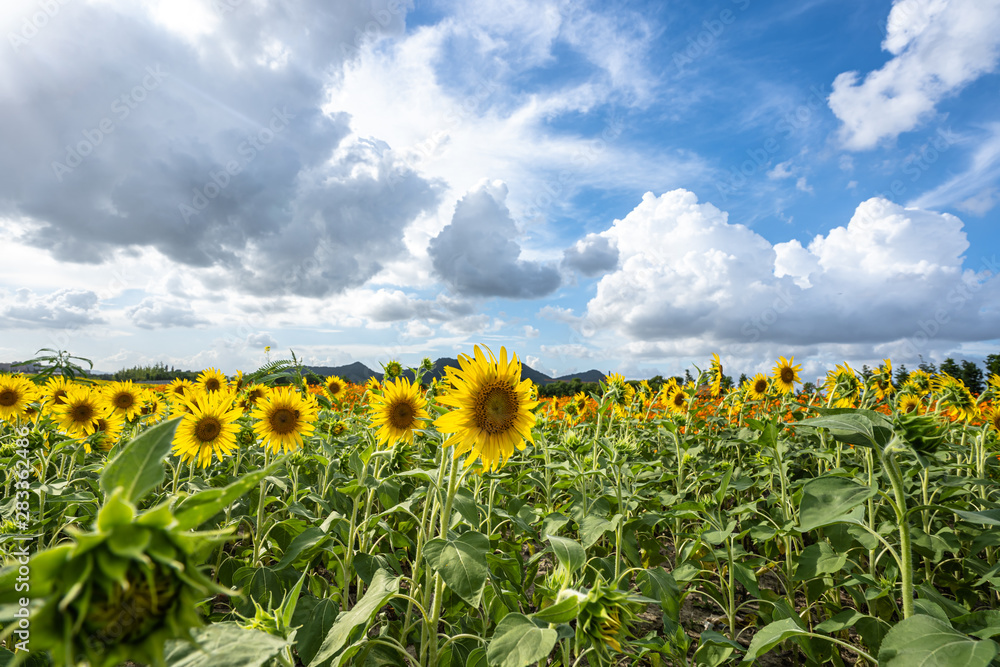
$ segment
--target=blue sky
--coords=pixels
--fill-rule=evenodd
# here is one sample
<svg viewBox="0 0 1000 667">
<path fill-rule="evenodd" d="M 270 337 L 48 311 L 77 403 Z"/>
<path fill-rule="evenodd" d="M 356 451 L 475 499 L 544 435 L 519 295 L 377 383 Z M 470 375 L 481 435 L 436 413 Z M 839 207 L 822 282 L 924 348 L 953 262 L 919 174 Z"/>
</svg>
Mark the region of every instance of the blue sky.
<svg viewBox="0 0 1000 667">
<path fill-rule="evenodd" d="M 534 368 L 555 375 L 595 368 L 634 377 L 678 373 L 719 353 L 727 372 L 751 374 L 793 354 L 811 379 L 841 360 L 873 365 L 886 356 L 910 366 L 951 356 L 978 360 L 997 351 L 1000 311 L 998 220 L 1000 216 L 1000 2 L 992 0 L 629 2 L 396 0 L 142 0 L 17 0 L 0 7 L 0 118 L 0 230 L 5 240 L 0 276 L 0 359 L 25 359 L 43 346 L 70 350 L 105 370 L 161 361 L 185 368 L 250 369 L 289 348 L 317 366 L 454 356 L 478 343 L 511 349 Z"/>
</svg>

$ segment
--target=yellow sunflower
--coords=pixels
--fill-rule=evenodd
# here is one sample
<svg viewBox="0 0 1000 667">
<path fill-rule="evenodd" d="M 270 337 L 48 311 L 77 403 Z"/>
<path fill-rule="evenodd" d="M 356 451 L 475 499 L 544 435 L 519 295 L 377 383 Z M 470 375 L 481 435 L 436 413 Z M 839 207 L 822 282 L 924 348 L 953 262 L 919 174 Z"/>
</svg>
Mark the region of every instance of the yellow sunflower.
<svg viewBox="0 0 1000 667">
<path fill-rule="evenodd" d="M 523 451 L 525 439 L 533 443 L 531 429 L 537 419 L 531 410 L 539 404 L 530 399 L 530 379 L 520 380 L 521 365 L 515 354 L 508 360 L 506 348 L 501 347 L 499 361 L 487 347 L 487 357 L 479 346 L 474 347 L 474 358 L 463 354 L 458 357 L 460 368 L 447 367 L 446 373 L 453 390 L 439 399 L 440 404 L 456 408 L 438 418 L 434 424 L 440 432 L 451 435 L 444 443 L 444 447 L 455 446 L 454 458 L 470 453 L 465 462 L 466 467 L 481 458 L 483 466 L 487 471 L 495 470 L 505 464 L 516 448 Z"/>
<path fill-rule="evenodd" d="M 945 374 L 941 374 L 934 380 L 934 389 L 940 396 L 940 405 L 948 416 L 961 421 L 970 421 L 977 416 L 978 410 L 975 399 L 962 381 Z"/>
<path fill-rule="evenodd" d="M 861 383 L 853 369 L 846 363 L 836 365 L 836 370 L 828 372 L 824 385 L 832 401 L 832 407 L 843 408 L 854 407 L 855 402 L 861 395 Z"/>
<path fill-rule="evenodd" d="M 411 384 L 408 378 L 399 378 L 386 384 L 383 395 L 373 395 L 370 400 L 369 410 L 372 414 L 373 425 L 378 427 L 377 436 L 379 445 L 389 447 L 401 440 L 413 443 L 413 430 L 422 428 L 429 417 L 426 411 L 426 401 L 420 393 L 419 385 Z"/>
<path fill-rule="evenodd" d="M 773 370 L 774 385 L 783 393 L 788 393 L 794 390 L 795 383 L 802 383 L 798 374 L 802 369 L 801 365 L 794 365 L 794 356 L 786 360 L 782 355 Z"/>
<path fill-rule="evenodd" d="M 182 399 L 189 395 L 194 389 L 194 385 L 190 380 L 178 378 L 170 383 L 167 388 L 167 393 L 170 398 L 175 399 Z"/>
<path fill-rule="evenodd" d="M 876 395 L 879 400 L 886 400 L 895 390 L 893 383 L 891 359 L 883 359 L 883 364 L 873 373 L 870 379 L 871 385 L 875 388 Z"/>
<path fill-rule="evenodd" d="M 304 400 L 298 392 L 289 387 L 280 387 L 261 400 L 252 414 L 253 418 L 257 420 L 253 428 L 258 437 L 276 454 L 283 450 L 287 452 L 294 451 L 303 446 L 303 436 L 312 435 L 317 417 L 316 405 L 311 401 Z"/>
<path fill-rule="evenodd" d="M 102 392 L 105 398 L 115 411 L 126 420 L 132 420 L 142 408 L 142 402 L 139 389 L 130 380 L 123 382 L 112 382 L 103 387 Z"/>
<path fill-rule="evenodd" d="M 346 382 L 338 376 L 328 376 L 324 382 L 324 386 L 327 392 L 330 397 L 339 401 L 343 398 L 346 392 Z"/>
<path fill-rule="evenodd" d="M 896 407 L 899 413 L 908 414 L 920 414 L 922 406 L 919 397 L 909 393 L 903 393 L 898 396 Z"/>
<path fill-rule="evenodd" d="M 67 390 L 74 385 L 61 376 L 57 376 L 49 379 L 43 387 L 43 392 L 47 403 L 49 407 L 62 404 L 66 395 Z"/>
<path fill-rule="evenodd" d="M 221 461 L 223 457 L 229 455 L 237 448 L 236 437 L 240 427 L 236 422 L 241 415 L 240 410 L 234 408 L 231 394 L 216 392 L 211 394 L 202 394 L 199 403 L 190 403 L 190 413 L 185 415 L 175 431 L 173 442 L 173 453 L 179 456 L 185 462 L 195 460 L 199 467 L 207 467 L 211 461 L 213 454 Z"/>
<path fill-rule="evenodd" d="M 746 382 L 745 386 L 748 397 L 754 400 L 763 400 L 767 398 L 768 391 L 771 385 L 768 379 L 761 373 L 757 373 L 752 379 Z"/>
<path fill-rule="evenodd" d="M 228 386 L 228 381 L 225 375 L 219 370 L 215 368 L 208 368 L 200 373 L 196 379 L 196 383 L 204 391 L 209 393 L 218 391 Z"/>
<path fill-rule="evenodd" d="M 262 398 L 266 397 L 266 387 L 261 385 L 250 384 L 247 385 L 239 402 L 239 406 L 245 411 L 252 410 Z"/>
<path fill-rule="evenodd" d="M 54 410 L 60 429 L 70 436 L 84 437 L 94 432 L 96 420 L 106 414 L 111 408 L 102 394 L 97 391 L 86 386 L 73 386 L 68 389 L 61 405 L 56 406 Z"/>
<path fill-rule="evenodd" d="M 667 400 L 667 404 L 670 410 L 676 413 L 683 413 L 687 411 L 688 403 L 690 396 L 682 387 L 674 385 L 676 386 L 671 392 Z"/>
<path fill-rule="evenodd" d="M 992 407 L 992 408 L 984 414 L 988 425 L 996 431 L 1000 432 L 1000 405 Z"/>
<path fill-rule="evenodd" d="M 165 400 L 158 392 L 151 390 L 147 390 L 143 396 L 142 403 L 138 413 L 142 418 L 146 419 L 148 424 L 152 424 L 161 421 L 166 413 L 167 406 Z"/>
<path fill-rule="evenodd" d="M 717 353 L 713 353 L 709 371 L 710 381 L 710 392 L 713 397 L 717 397 L 721 395 L 722 391 L 722 383 L 724 375 L 720 359 Z"/>
<path fill-rule="evenodd" d="M 28 379 L 19 375 L 1 374 L 0 379 L 0 420 L 9 420 L 26 416 L 29 404 L 38 398 L 39 393 L 37 387 Z"/>
<path fill-rule="evenodd" d="M 95 419 L 93 441 L 101 451 L 107 452 L 117 443 L 125 424 L 125 419 L 123 415 L 114 410 L 108 409 Z M 89 453 L 91 450 L 89 444 L 85 444 L 85 450 Z"/>
</svg>

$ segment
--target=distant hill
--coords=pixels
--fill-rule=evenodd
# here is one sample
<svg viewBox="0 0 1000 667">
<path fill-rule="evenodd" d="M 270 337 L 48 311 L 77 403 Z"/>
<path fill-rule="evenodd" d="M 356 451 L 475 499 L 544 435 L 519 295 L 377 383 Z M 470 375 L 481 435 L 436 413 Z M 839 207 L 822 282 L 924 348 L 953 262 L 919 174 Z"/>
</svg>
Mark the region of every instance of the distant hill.
<svg viewBox="0 0 1000 667">
<path fill-rule="evenodd" d="M 361 362 L 355 362 L 348 365 L 335 367 L 315 366 L 308 367 L 310 371 L 321 377 L 336 375 L 355 384 L 364 384 L 369 378 L 374 377 L 381 381 L 384 375 L 369 368 Z M 528 378 L 537 384 L 546 384 L 560 380 L 567 381 L 577 378 L 584 382 L 597 382 L 606 375 L 596 369 L 554 378 L 532 368 L 522 362 L 522 378 Z M 459 361 L 454 358 L 439 358 L 434 363 L 433 370 L 426 375 L 424 379 L 442 379 L 445 375 L 445 368 L 449 366 L 459 368 Z M 411 371 L 403 374 L 412 380 L 414 375 Z"/>
<path fill-rule="evenodd" d="M 599 382 L 603 380 L 606 375 L 606 373 L 594 369 L 583 372 L 575 373 L 558 377 L 553 381 L 570 381 L 574 379 L 579 379 L 583 382 Z"/>
<path fill-rule="evenodd" d="M 309 370 L 322 378 L 335 375 L 355 384 L 365 384 L 369 378 L 374 377 L 381 381 L 383 374 L 372 370 L 360 362 L 355 362 L 348 365 L 334 367 L 316 366 L 312 366 L 308 367 Z"/>
</svg>

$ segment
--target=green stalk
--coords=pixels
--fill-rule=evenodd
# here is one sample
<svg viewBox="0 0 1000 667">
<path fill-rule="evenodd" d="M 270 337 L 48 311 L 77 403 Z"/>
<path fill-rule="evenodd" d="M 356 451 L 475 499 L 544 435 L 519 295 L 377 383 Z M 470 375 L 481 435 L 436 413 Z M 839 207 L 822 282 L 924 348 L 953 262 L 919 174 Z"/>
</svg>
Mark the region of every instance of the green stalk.
<svg viewBox="0 0 1000 667">
<path fill-rule="evenodd" d="M 259 498 L 255 528 L 254 543 L 254 550 L 252 562 L 256 565 L 261 555 L 262 549 L 261 550 L 263 535 L 262 527 L 264 518 L 264 509 L 266 494 L 266 487 L 267 483 L 266 478 L 261 480 L 259 492 Z M 264 469 L 268 468 L 270 461 L 270 449 L 265 445 L 264 450 Z"/>
<path fill-rule="evenodd" d="M 439 573 L 435 575 L 434 598 L 429 622 L 430 628 L 430 635 L 429 640 L 430 656 L 429 667 L 437 667 L 438 661 L 437 629 L 444 591 L 444 583 Z M 446 539 L 450 525 L 453 502 L 458 486 L 458 476 L 457 472 L 458 462 L 452 459 L 450 479 L 440 524 L 441 537 Z"/>
<path fill-rule="evenodd" d="M 890 479 L 893 489 L 895 500 L 894 508 L 897 515 L 897 521 L 900 532 L 901 588 L 904 620 L 913 615 L 913 571 L 910 533 L 906 513 L 907 508 L 902 473 L 896 460 L 891 442 L 887 447 L 883 461 L 886 472 Z"/>
</svg>

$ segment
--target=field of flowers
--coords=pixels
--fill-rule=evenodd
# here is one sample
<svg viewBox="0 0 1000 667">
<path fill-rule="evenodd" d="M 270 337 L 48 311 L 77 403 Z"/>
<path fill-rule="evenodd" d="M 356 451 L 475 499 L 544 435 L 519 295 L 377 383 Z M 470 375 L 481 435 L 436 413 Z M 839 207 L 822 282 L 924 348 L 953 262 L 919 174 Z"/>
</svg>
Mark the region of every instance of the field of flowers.
<svg viewBox="0 0 1000 667">
<path fill-rule="evenodd" d="M 718 357 L 692 382 L 636 383 L 611 374 L 594 394 L 541 400 L 514 355 L 478 347 L 440 380 L 427 379 L 428 366 L 412 369 L 412 383 L 397 362 L 387 363 L 385 381 L 355 386 L 334 376 L 310 386 L 293 359 L 229 378 L 215 369 L 161 386 L 89 381 L 71 363 L 36 376 L 0 375 L 0 461 L 4 466 L 0 504 L 0 664 L 115 666 L 122 663 L 208 667 L 271 665 L 498 667 L 602 665 L 991 665 L 1000 653 L 1000 503 L 997 483 L 1000 376 L 978 397 L 953 377 L 916 371 L 896 387 L 889 360 L 867 378 L 843 364 L 830 371 L 824 386 L 806 394 L 793 359 L 778 359 L 772 372 L 726 390 Z"/>
</svg>

